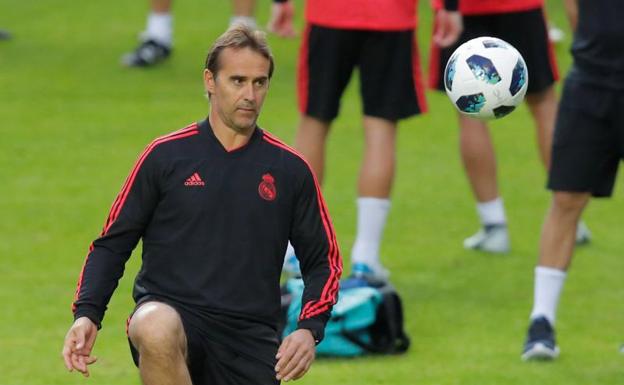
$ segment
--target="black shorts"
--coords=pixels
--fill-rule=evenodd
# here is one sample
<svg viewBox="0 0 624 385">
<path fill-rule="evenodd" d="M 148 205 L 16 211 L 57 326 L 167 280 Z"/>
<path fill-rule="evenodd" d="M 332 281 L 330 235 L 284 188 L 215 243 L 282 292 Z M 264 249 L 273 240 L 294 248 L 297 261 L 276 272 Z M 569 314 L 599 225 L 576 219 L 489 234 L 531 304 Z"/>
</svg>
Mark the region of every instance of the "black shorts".
<svg viewBox="0 0 624 385">
<path fill-rule="evenodd" d="M 355 67 L 359 68 L 360 80 L 360 91 L 363 103 L 363 111 L 364 115 L 395 121 L 427 111 L 420 73 L 419 56 L 413 30 L 393 31 L 351 30 L 327 28 L 315 25 L 307 25 L 299 56 L 298 83 L 299 109 L 301 113 L 329 123 L 338 115 L 340 100 Z"/>
<path fill-rule="evenodd" d="M 559 77 L 553 49 L 548 37 L 547 27 L 542 8 L 527 11 L 482 15 L 468 15 L 463 17 L 464 29 L 462 34 L 455 45 L 448 48 L 441 49 L 432 41 L 429 68 L 429 87 L 443 91 L 444 87 L 443 76 L 446 64 L 448 60 L 457 47 L 467 41 L 482 36 L 490 36 L 499 38 L 509 43 L 517 49 L 523 57 L 527 66 L 529 82 L 527 92 L 532 93 L 543 91 L 554 83 Z"/>
<path fill-rule="evenodd" d="M 274 369 L 276 362 L 275 357 L 278 346 L 277 334 L 274 330 L 266 325 L 234 317 L 203 313 L 199 314 L 196 309 L 161 300 L 176 309 L 182 320 L 187 341 L 188 356 L 187 361 L 193 385 L 275 385 L 281 383 L 275 378 L 276 374 Z M 128 338 L 134 363 L 138 368 L 139 360 L 139 353 Z"/>
<path fill-rule="evenodd" d="M 596 197 L 611 196 L 620 160 L 624 159 L 624 97 L 621 92 L 584 83 L 569 76 L 565 82 L 559 109 L 553 142 L 551 168 L 549 173 L 548 188 L 555 191 L 582 192 L 589 192 Z"/>
</svg>

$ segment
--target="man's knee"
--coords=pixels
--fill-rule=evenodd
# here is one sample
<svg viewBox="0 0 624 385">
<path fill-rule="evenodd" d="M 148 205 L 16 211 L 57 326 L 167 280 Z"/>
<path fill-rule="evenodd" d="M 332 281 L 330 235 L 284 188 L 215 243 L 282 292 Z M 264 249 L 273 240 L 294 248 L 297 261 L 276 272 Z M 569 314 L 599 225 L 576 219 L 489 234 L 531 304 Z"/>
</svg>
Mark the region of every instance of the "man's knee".
<svg viewBox="0 0 624 385">
<path fill-rule="evenodd" d="M 186 356 L 186 339 L 182 322 L 180 317 L 176 310 L 170 306 L 159 302 L 147 302 L 139 307 L 132 316 L 128 329 L 128 336 L 141 355 L 153 353 L 156 354 L 175 354 L 180 351 Z"/>
<path fill-rule="evenodd" d="M 573 192 L 555 191 L 553 197 L 553 206 L 558 210 L 566 213 L 573 214 L 580 213 L 586 205 L 590 195 L 589 193 L 581 193 Z"/>
</svg>

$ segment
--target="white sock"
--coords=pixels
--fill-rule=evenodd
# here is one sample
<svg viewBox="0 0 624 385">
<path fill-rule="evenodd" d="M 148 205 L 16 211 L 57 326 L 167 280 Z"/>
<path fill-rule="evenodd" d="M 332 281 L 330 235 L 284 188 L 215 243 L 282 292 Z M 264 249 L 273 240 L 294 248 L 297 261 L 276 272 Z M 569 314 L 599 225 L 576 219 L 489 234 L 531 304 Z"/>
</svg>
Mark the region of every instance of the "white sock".
<svg viewBox="0 0 624 385">
<path fill-rule="evenodd" d="M 151 39 L 168 46 L 172 46 L 173 32 L 173 19 L 171 13 L 159 13 L 151 12 L 148 16 L 146 29 L 143 36 L 144 39 Z"/>
<path fill-rule="evenodd" d="M 366 197 L 361 197 L 357 199 L 357 209 L 358 213 L 357 226 L 357 236 L 351 252 L 351 259 L 352 263 L 364 263 L 376 267 L 379 263 L 379 252 L 382 236 L 390 206 L 390 200 L 386 199 Z"/>
<path fill-rule="evenodd" d="M 235 15 L 230 18 L 230 22 L 229 26 L 230 28 L 235 26 L 236 25 L 240 25 L 248 27 L 255 30 L 257 27 L 256 21 L 254 17 L 246 16 Z"/>
<path fill-rule="evenodd" d="M 485 202 L 481 202 L 477 203 L 477 208 L 478 214 L 483 225 L 501 224 L 506 224 L 506 219 L 504 207 L 502 198 L 498 197 L 491 201 Z"/>
<path fill-rule="evenodd" d="M 546 267 L 538 266 L 535 269 L 534 298 L 534 303 L 530 318 L 534 319 L 540 316 L 545 316 L 551 324 L 555 325 L 557 307 L 566 276 L 566 272 L 558 269 Z"/>
</svg>

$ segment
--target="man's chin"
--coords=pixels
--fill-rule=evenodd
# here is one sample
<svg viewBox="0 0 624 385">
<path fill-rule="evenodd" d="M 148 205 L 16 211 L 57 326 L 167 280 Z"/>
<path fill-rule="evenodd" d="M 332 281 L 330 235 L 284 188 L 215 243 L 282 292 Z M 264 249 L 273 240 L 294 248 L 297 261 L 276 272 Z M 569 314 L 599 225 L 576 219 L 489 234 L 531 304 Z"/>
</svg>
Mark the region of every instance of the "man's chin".
<svg viewBox="0 0 624 385">
<path fill-rule="evenodd" d="M 251 121 L 244 121 L 234 122 L 234 129 L 239 132 L 243 132 L 244 133 L 254 129 L 256 126 L 256 121 L 255 119 Z"/>
</svg>

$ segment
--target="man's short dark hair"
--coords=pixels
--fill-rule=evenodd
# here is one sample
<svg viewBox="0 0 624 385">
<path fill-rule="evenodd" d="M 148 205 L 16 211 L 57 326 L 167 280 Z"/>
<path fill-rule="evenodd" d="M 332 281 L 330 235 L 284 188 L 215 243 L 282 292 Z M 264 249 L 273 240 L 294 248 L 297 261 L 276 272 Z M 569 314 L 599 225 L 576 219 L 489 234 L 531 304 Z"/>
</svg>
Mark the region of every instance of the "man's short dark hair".
<svg viewBox="0 0 624 385">
<path fill-rule="evenodd" d="M 270 49 L 266 40 L 266 34 L 261 31 L 252 29 L 243 25 L 236 25 L 225 32 L 217 39 L 209 51 L 205 63 L 205 69 L 211 70 L 215 79 L 220 68 L 219 57 L 221 52 L 226 48 L 231 48 L 238 49 L 249 48 L 258 53 L 269 60 L 270 64 L 268 77 L 271 78 L 274 70 L 274 60 Z"/>
</svg>

